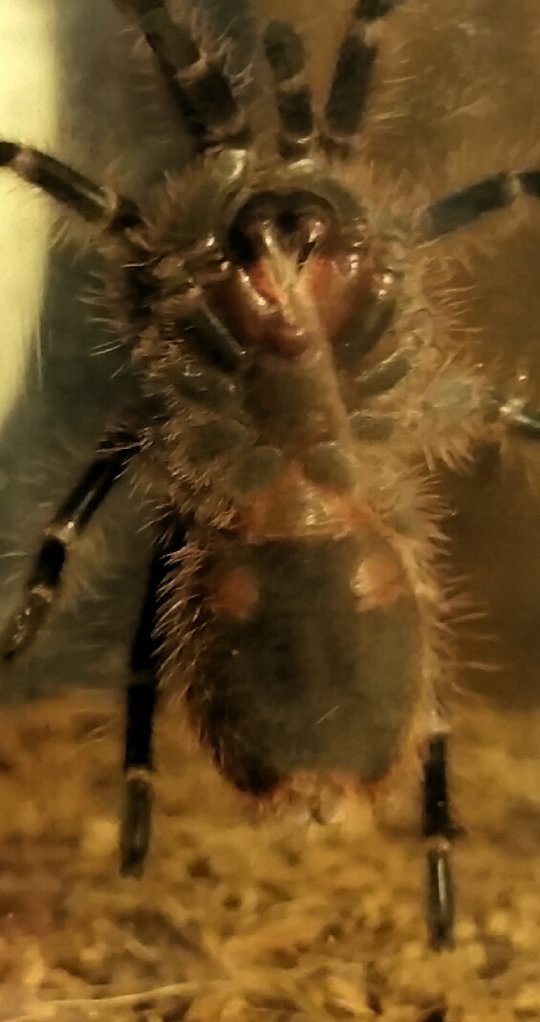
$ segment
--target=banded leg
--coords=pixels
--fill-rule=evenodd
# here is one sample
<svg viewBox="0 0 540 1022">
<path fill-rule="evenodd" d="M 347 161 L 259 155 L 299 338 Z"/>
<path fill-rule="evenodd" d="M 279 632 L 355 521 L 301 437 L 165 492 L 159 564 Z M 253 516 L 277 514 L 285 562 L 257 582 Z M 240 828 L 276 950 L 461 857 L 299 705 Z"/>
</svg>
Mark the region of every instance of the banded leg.
<svg viewBox="0 0 540 1022">
<path fill-rule="evenodd" d="M 500 173 L 440 199 L 427 208 L 422 216 L 421 230 L 427 241 L 444 235 L 475 221 L 484 214 L 508 208 L 519 195 L 530 195 L 540 200 L 540 170 L 535 169 L 514 173 Z"/>
<path fill-rule="evenodd" d="M 373 69 L 377 54 L 382 21 L 402 0 L 357 0 L 348 31 L 341 45 L 325 111 L 326 127 L 321 140 L 324 147 L 331 153 L 347 157 L 355 136 L 359 134 L 368 99 Z"/>
<path fill-rule="evenodd" d="M 124 802 L 120 834 L 120 871 L 122 875 L 141 876 L 150 843 L 153 794 L 150 775 L 153 769 L 153 752 L 152 747 L 153 723 L 157 700 L 159 650 L 155 636 L 156 615 L 159 605 L 159 592 L 167 570 L 167 553 L 160 552 L 154 555 L 150 568 L 138 626 L 131 649 L 130 662 L 131 679 L 126 691 L 125 739 L 123 769 L 125 778 Z"/>
<path fill-rule="evenodd" d="M 0 167 L 8 167 L 21 179 L 39 188 L 60 203 L 79 215 L 87 223 L 100 225 L 104 231 L 118 233 L 141 222 L 135 203 L 121 196 L 113 196 L 84 176 L 54 158 L 35 149 L 12 141 L 0 140 Z"/>
<path fill-rule="evenodd" d="M 135 14 L 142 31 L 157 60 L 166 85 L 186 121 L 199 150 L 203 151 L 211 146 L 225 146 L 245 149 L 252 137 L 243 112 L 238 103 L 229 80 L 219 63 L 208 58 L 198 41 L 186 26 L 179 24 L 172 19 L 164 0 L 115 0 L 117 6 Z"/>
<path fill-rule="evenodd" d="M 280 128 L 278 139 L 278 150 L 285 159 L 304 157 L 309 151 L 313 141 L 314 127 L 311 90 L 305 79 L 305 52 L 302 39 L 287 22 L 276 21 L 269 24 L 264 34 L 264 42 L 266 55 L 274 80 Z"/>
<path fill-rule="evenodd" d="M 84 530 L 107 495 L 122 474 L 127 464 L 139 449 L 138 440 L 130 433 L 120 431 L 107 433 L 100 452 L 61 507 L 46 530 L 31 572 L 24 588 L 24 600 L 21 608 L 12 615 L 0 638 L 0 657 L 5 661 L 11 661 L 32 643 L 39 632 L 60 590 L 69 549 Z"/>
<path fill-rule="evenodd" d="M 424 766 L 423 783 L 424 802 L 423 807 L 423 834 L 428 839 L 427 862 L 427 911 L 431 945 L 438 950 L 453 946 L 453 929 L 455 909 L 453 881 L 449 852 L 451 839 L 456 835 L 457 829 L 451 818 L 448 788 L 446 751 L 447 733 L 438 725 L 430 737 Z"/>
</svg>

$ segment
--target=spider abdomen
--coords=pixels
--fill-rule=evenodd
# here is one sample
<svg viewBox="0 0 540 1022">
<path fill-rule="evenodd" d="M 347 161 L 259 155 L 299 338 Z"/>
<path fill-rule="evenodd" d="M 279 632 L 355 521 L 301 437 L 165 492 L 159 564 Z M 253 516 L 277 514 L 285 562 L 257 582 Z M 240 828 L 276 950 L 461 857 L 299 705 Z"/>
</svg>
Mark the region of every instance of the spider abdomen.
<svg viewBox="0 0 540 1022">
<path fill-rule="evenodd" d="M 398 758 L 419 699 L 421 646 L 416 603 L 398 558 L 387 542 L 366 528 L 342 537 L 314 536 L 250 541 L 229 532 L 205 541 L 199 552 L 199 567 L 190 581 L 190 598 L 185 605 L 201 630 L 202 649 L 187 694 L 189 709 L 198 731 L 227 777 L 240 789 L 256 795 L 268 793 L 306 773 L 348 776 L 352 784 L 373 782 L 384 776 Z"/>
</svg>

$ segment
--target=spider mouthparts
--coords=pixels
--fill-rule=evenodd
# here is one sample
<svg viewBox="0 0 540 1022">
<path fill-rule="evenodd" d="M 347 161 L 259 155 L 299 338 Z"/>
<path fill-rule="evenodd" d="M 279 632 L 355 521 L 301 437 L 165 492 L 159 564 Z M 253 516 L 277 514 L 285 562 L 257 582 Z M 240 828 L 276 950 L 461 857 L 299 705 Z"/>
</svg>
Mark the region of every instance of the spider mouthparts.
<svg viewBox="0 0 540 1022">
<path fill-rule="evenodd" d="M 301 189 L 281 192 L 261 192 L 253 195 L 238 213 L 229 231 L 229 244 L 234 260 L 247 267 L 258 260 L 284 254 L 295 258 L 300 267 L 313 249 L 325 241 L 334 224 L 335 216 L 329 204 L 316 195 Z"/>
</svg>

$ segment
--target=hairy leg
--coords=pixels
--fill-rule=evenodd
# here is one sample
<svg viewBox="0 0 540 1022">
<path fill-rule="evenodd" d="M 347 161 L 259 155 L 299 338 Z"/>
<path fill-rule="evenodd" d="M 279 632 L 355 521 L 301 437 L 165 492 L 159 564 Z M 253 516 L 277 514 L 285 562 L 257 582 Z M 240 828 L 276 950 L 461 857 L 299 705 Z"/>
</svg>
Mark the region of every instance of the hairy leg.
<svg viewBox="0 0 540 1022">
<path fill-rule="evenodd" d="M 135 434 L 112 429 L 106 433 L 98 454 L 47 527 L 25 586 L 22 607 L 11 616 L 0 638 L 0 658 L 5 661 L 12 660 L 31 644 L 38 634 L 61 588 L 63 574 L 69 551 L 89 523 L 111 489 L 121 476 L 126 466 L 140 448 Z"/>
<path fill-rule="evenodd" d="M 54 158 L 35 149 L 12 141 L 0 140 L 0 167 L 6 167 L 12 170 L 19 178 L 40 189 L 77 214 L 89 224 L 96 224 L 108 232 L 118 233 L 139 223 L 140 219 L 136 205 L 130 200 L 121 196 L 113 195 L 95 184 L 89 179 Z"/>
</svg>

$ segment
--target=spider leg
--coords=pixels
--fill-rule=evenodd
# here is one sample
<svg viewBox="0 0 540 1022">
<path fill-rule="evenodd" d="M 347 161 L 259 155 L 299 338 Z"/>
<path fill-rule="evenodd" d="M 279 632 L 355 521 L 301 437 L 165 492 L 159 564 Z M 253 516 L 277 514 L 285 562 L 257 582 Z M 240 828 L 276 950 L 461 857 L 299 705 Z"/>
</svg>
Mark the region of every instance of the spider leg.
<svg viewBox="0 0 540 1022">
<path fill-rule="evenodd" d="M 180 329 L 184 337 L 188 339 L 193 336 L 194 347 L 205 357 L 210 364 L 227 373 L 231 373 L 239 369 L 247 359 L 247 353 L 218 317 L 210 308 L 207 303 L 201 300 L 200 305 L 186 316 L 177 318 L 175 322 L 175 329 Z"/>
<path fill-rule="evenodd" d="M 422 215 L 422 228 L 425 238 L 429 240 L 442 236 L 475 221 L 484 214 L 509 207 L 519 195 L 530 195 L 540 200 L 540 170 L 534 169 L 515 173 L 501 173 L 476 183 L 442 198 L 428 207 Z"/>
<path fill-rule="evenodd" d="M 150 843 L 153 794 L 151 779 L 153 767 L 153 751 L 152 747 L 153 723 L 157 702 L 159 646 L 155 630 L 161 587 L 169 569 L 167 563 L 172 542 L 166 550 L 161 549 L 155 553 L 150 566 L 145 594 L 136 633 L 131 647 L 130 664 L 131 679 L 126 690 L 126 709 L 123 772 L 125 779 L 124 802 L 121 822 L 119 848 L 120 852 L 120 871 L 122 875 L 141 876 Z M 174 547 L 176 551 L 184 545 L 185 537 L 183 530 L 175 529 Z"/>
<path fill-rule="evenodd" d="M 137 439 L 132 433 L 117 430 L 107 432 L 98 455 L 58 511 L 44 533 L 43 539 L 24 589 L 24 598 L 21 608 L 12 615 L 0 638 L 0 659 L 10 661 L 22 652 L 37 636 L 60 590 L 69 549 L 88 524 L 110 490 L 121 476 L 127 464 L 140 448 Z"/>
<path fill-rule="evenodd" d="M 458 833 L 458 829 L 452 820 L 449 802 L 446 749 L 448 736 L 439 724 L 431 734 L 424 764 L 423 783 L 423 836 L 428 839 L 427 862 L 427 912 L 431 943 L 434 948 L 441 949 L 451 947 L 453 943 L 453 926 L 455 910 L 453 882 L 449 852 L 451 839 Z"/>
<path fill-rule="evenodd" d="M 367 102 L 373 69 L 377 54 L 382 21 L 402 0 L 357 0 L 352 15 L 351 23 L 341 45 L 325 111 L 326 127 L 321 141 L 327 151 L 344 157 L 348 156 L 354 136 L 359 133 Z"/>
<path fill-rule="evenodd" d="M 220 146 L 246 149 L 252 135 L 243 112 L 237 101 L 230 81 L 220 65 L 221 61 L 209 58 L 194 33 L 188 27 L 173 20 L 164 0 L 115 0 L 117 6 L 134 13 L 149 45 L 154 53 L 168 89 L 186 122 L 199 150 Z"/>
<path fill-rule="evenodd" d="M 394 387 L 407 375 L 411 368 L 410 360 L 406 354 L 401 351 L 396 351 L 375 366 L 358 376 L 354 385 L 355 394 L 359 398 L 370 396 L 386 392 Z"/>
<path fill-rule="evenodd" d="M 86 222 L 99 225 L 108 232 L 117 233 L 140 222 L 140 217 L 136 205 L 129 199 L 109 193 L 84 176 L 54 158 L 35 149 L 12 141 L 0 140 L 0 167 L 8 167 L 23 180 L 40 188 L 60 203 L 77 213 Z"/>
<path fill-rule="evenodd" d="M 283 21 L 274 21 L 267 26 L 264 35 L 264 42 L 266 57 L 274 79 L 277 107 L 280 124 L 278 143 L 279 152 L 286 159 L 301 158 L 309 152 L 313 141 L 314 127 L 311 90 L 305 79 L 305 51 L 302 39 L 288 23 Z"/>
<path fill-rule="evenodd" d="M 499 414 L 509 431 L 532 440 L 540 440 L 540 411 L 536 409 L 531 409 L 522 401 L 516 398 L 512 398 L 505 401 L 501 401 L 498 408 Z"/>
</svg>

